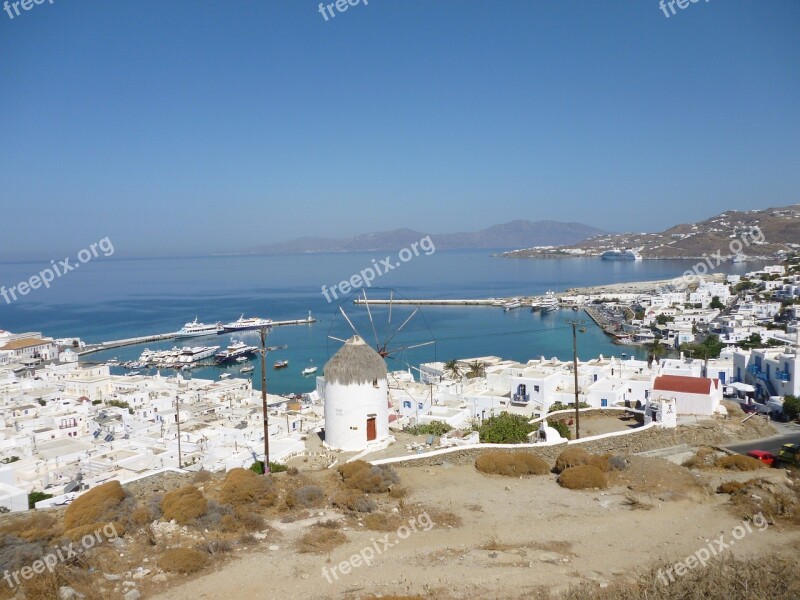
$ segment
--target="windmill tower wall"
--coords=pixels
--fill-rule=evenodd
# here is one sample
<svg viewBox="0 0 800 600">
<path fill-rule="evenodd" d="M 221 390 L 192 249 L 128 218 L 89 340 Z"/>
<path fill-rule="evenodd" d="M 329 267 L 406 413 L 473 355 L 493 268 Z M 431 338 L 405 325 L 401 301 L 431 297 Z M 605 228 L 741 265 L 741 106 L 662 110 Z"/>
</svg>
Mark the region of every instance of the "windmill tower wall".
<svg viewBox="0 0 800 600">
<path fill-rule="evenodd" d="M 366 449 L 370 443 L 383 443 L 389 438 L 387 369 L 383 358 L 356 335 L 344 345 L 325 366 L 325 446 L 345 451 L 358 451 Z"/>
</svg>

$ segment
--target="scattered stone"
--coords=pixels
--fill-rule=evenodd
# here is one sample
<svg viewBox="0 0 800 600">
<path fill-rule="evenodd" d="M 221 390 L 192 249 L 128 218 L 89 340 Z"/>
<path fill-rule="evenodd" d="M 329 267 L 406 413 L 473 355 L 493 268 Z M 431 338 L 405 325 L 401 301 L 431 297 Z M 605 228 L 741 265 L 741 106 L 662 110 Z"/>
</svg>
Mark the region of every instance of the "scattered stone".
<svg viewBox="0 0 800 600">
<path fill-rule="evenodd" d="M 67 586 L 63 586 L 59 588 L 58 596 L 58 600 L 78 600 L 84 597 L 84 595 L 79 593 L 71 587 Z"/>
<path fill-rule="evenodd" d="M 127 592 L 124 596 L 124 600 L 139 600 L 141 597 L 141 592 L 138 591 L 140 590 L 132 589 Z"/>
<path fill-rule="evenodd" d="M 122 575 L 113 574 L 109 574 L 103 573 L 103 577 L 108 581 L 118 581 L 122 579 Z"/>
<path fill-rule="evenodd" d="M 279 546 L 277 545 L 270 545 L 269 548 L 270 551 L 275 551 L 279 550 Z"/>
</svg>

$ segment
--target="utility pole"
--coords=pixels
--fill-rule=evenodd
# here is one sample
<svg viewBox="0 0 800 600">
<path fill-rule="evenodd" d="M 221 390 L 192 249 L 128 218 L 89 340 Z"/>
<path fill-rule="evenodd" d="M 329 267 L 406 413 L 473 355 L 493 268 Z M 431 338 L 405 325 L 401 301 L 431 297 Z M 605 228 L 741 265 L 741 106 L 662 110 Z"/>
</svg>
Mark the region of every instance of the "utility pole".
<svg viewBox="0 0 800 600">
<path fill-rule="evenodd" d="M 264 449 L 265 457 L 263 473 L 265 476 L 269 474 L 269 436 L 268 415 L 267 394 L 266 371 L 266 338 L 268 329 L 266 326 L 259 329 L 261 346 L 260 355 L 261 366 L 262 402 L 264 433 Z"/>
<path fill-rule="evenodd" d="M 180 395 L 176 394 L 176 418 L 177 430 L 178 452 L 178 458 L 179 468 L 182 468 L 181 438 L 180 429 L 180 418 L 179 407 L 180 401 L 179 396 Z"/>
<path fill-rule="evenodd" d="M 567 319 L 565 322 L 572 327 L 573 349 L 574 393 L 575 391 L 575 424 L 576 440 L 580 438 L 579 427 L 579 399 L 578 376 L 577 342 L 577 332 L 580 331 L 582 333 L 586 331 L 585 325 L 585 320 L 581 319 Z"/>
</svg>

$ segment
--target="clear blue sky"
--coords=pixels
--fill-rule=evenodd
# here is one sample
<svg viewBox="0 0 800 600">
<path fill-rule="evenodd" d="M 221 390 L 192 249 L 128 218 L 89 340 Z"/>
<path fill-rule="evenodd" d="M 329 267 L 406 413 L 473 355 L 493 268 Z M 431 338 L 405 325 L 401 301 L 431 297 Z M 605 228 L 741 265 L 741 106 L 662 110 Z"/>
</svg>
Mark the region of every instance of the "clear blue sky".
<svg viewBox="0 0 800 600">
<path fill-rule="evenodd" d="M 305 235 L 342 236 L 401 227 L 440 232 L 472 230 L 518 218 L 580 221 L 611 230 L 653 230 L 731 210 L 800 203 L 800 1 L 702 0 L 666 19 L 655 0 L 369 0 L 325 22 L 315 2 L 303 0 L 53 0 L 11 19 L 0 11 L 0 259 L 51 258 L 70 254 L 108 235 L 122 256 L 224 252 Z"/>
</svg>

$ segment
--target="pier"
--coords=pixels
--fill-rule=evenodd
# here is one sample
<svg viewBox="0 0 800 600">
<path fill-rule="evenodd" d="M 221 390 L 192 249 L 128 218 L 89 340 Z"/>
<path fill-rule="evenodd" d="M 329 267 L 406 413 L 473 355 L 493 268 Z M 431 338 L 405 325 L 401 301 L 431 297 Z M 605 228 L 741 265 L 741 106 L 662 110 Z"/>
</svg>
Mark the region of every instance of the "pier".
<svg viewBox="0 0 800 600">
<path fill-rule="evenodd" d="M 386 305 L 392 304 L 401 305 L 419 305 L 442 306 L 490 306 L 499 299 L 492 298 L 488 299 L 420 299 L 416 300 L 402 299 L 367 299 L 366 302 L 363 298 L 354 299 L 354 304 L 363 304 Z"/>
<path fill-rule="evenodd" d="M 173 340 L 178 338 L 177 332 L 173 332 L 111 341 L 94 344 L 87 344 L 77 355 L 82 356 L 98 352 L 122 347 L 147 343 Z M 275 321 L 271 323 L 270 327 L 294 325 L 302 325 L 315 323 L 317 320 L 310 315 L 302 319 Z M 179 339 L 195 339 L 211 337 L 213 334 L 206 336 L 188 337 Z M 242 331 L 233 331 L 229 332 L 221 331 L 216 335 L 227 333 L 235 334 Z"/>
</svg>

